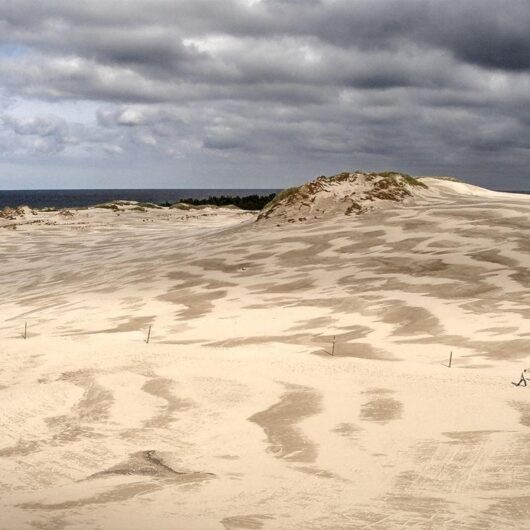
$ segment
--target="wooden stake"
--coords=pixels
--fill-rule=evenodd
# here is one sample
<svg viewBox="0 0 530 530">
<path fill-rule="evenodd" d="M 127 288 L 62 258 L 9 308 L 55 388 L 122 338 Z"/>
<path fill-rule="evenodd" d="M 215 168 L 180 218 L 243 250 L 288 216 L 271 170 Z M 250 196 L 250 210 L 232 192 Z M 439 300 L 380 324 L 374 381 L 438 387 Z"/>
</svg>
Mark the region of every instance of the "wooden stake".
<svg viewBox="0 0 530 530">
<path fill-rule="evenodd" d="M 149 325 L 148 333 L 146 341 L 146 343 L 149 343 L 151 331 L 151 325 Z"/>
<path fill-rule="evenodd" d="M 452 359 L 452 350 L 450 353 L 449 365 L 449 369 L 451 367 Z"/>
<path fill-rule="evenodd" d="M 331 354 L 333 357 L 335 349 L 336 336 L 334 336 L 333 339 L 332 353 Z"/>
<path fill-rule="evenodd" d="M 24 339 L 28 338 L 27 337 L 27 321 L 25 322 L 24 333 Z"/>
</svg>

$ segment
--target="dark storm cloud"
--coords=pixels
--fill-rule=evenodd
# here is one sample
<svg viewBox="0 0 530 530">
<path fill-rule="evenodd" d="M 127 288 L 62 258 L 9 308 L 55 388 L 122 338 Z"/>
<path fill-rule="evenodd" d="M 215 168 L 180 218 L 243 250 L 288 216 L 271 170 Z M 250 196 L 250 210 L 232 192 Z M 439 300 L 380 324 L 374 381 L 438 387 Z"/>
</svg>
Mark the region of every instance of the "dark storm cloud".
<svg viewBox="0 0 530 530">
<path fill-rule="evenodd" d="M 5 159 L 12 152 L 48 153 L 73 152 L 125 160 L 126 155 L 153 157 L 155 166 L 162 157 L 188 160 L 192 170 L 205 163 L 241 165 L 242 176 L 251 157 L 265 164 L 284 164 L 286 171 L 324 166 L 339 169 L 352 162 L 398 167 L 413 172 L 491 173 L 492 156 L 505 165 L 504 172 L 525 172 L 530 140 L 530 122 L 524 110 L 530 103 L 530 3 L 525 0 L 276 0 L 134 0 L 72 2 L 68 0 L 0 0 L 0 94 L 3 111 L 0 127 L 0 149 Z M 92 109 L 92 120 L 82 122 L 68 109 L 58 117 L 24 111 L 24 105 L 37 102 L 79 104 Z"/>
</svg>

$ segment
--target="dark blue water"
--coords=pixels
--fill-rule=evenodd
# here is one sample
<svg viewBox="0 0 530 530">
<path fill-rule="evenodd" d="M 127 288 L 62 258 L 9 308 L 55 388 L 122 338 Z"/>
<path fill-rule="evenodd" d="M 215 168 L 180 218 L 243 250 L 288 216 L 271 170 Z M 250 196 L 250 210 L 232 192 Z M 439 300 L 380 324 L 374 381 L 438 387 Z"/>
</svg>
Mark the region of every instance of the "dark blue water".
<svg viewBox="0 0 530 530">
<path fill-rule="evenodd" d="M 255 194 L 263 196 L 280 191 L 279 189 L 87 189 L 83 190 L 0 190 L 0 208 L 7 206 L 14 207 L 24 205 L 36 208 L 51 207 L 63 208 L 74 207 L 84 207 L 119 199 L 162 204 L 167 202 L 174 203 L 180 200 L 189 198 L 204 199 L 210 196 L 246 196 Z M 530 191 L 511 191 L 516 193 L 530 194 Z"/>
<path fill-rule="evenodd" d="M 278 189 L 86 189 L 84 190 L 0 190 L 0 208 L 7 206 L 15 207 L 25 205 L 35 208 L 52 207 L 63 208 L 84 207 L 115 200 L 127 200 L 160 204 L 168 202 L 173 203 L 186 198 L 204 199 L 210 196 L 246 196 L 255 194 L 263 196 L 278 192 Z"/>
</svg>

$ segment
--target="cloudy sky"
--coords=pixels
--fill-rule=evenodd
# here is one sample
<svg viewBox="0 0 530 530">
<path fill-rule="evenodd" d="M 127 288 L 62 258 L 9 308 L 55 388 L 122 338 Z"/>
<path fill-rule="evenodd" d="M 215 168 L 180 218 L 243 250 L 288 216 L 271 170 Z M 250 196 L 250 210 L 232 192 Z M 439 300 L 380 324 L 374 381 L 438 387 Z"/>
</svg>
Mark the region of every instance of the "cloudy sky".
<svg viewBox="0 0 530 530">
<path fill-rule="evenodd" d="M 476 183 L 500 189 L 530 189 L 530 2 L 526 0 L 121 0 L 0 0 L 0 188 L 153 187 L 282 187 L 325 174 L 354 169 L 378 170 L 395 169 L 417 175 L 455 175 Z"/>
</svg>

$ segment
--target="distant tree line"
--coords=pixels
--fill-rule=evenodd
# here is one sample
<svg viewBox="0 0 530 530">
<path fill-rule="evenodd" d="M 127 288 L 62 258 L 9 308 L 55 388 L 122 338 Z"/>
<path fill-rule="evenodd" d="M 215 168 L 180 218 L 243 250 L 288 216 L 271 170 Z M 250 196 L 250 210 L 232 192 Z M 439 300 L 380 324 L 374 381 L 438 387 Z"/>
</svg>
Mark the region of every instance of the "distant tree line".
<svg viewBox="0 0 530 530">
<path fill-rule="evenodd" d="M 227 196 L 223 195 L 219 196 L 210 196 L 206 199 L 197 199 L 189 198 L 180 200 L 179 202 L 196 206 L 205 205 L 225 206 L 232 205 L 244 210 L 260 210 L 277 195 L 273 193 L 265 196 L 254 194 L 242 197 L 238 196 Z M 161 206 L 170 206 L 170 203 L 165 203 Z"/>
</svg>

